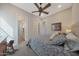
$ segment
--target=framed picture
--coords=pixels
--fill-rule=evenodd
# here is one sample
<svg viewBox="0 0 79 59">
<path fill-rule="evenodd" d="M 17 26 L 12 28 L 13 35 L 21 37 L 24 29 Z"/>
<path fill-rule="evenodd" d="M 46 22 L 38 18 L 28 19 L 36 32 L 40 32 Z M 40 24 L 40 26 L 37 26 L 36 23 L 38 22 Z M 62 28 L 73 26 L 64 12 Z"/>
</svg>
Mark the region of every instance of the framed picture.
<svg viewBox="0 0 79 59">
<path fill-rule="evenodd" d="M 61 22 L 57 23 L 55 23 L 51 24 L 51 30 L 54 31 L 61 31 Z"/>
</svg>

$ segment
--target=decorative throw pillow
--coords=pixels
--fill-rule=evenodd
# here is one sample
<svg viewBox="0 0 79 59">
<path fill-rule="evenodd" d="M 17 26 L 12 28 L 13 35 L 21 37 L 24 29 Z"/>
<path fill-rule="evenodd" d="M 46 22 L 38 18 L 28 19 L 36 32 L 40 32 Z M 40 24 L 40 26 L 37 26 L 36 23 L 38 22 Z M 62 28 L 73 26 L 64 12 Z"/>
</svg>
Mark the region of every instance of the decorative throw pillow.
<svg viewBox="0 0 79 59">
<path fill-rule="evenodd" d="M 66 50 L 72 50 L 74 48 L 75 42 L 74 40 L 68 39 L 67 39 L 65 43 L 64 48 Z"/>
<path fill-rule="evenodd" d="M 79 47 L 75 47 L 77 48 L 73 48 L 72 50 L 69 51 L 76 52 L 74 51 L 79 51 Z"/>
<path fill-rule="evenodd" d="M 67 34 L 66 37 L 68 39 L 73 39 L 71 40 L 78 39 L 78 37 L 72 33 L 71 32 Z"/>
<path fill-rule="evenodd" d="M 53 32 L 53 33 L 50 37 L 49 39 L 51 40 L 55 37 L 54 36 L 58 34 L 60 32 Z"/>
<path fill-rule="evenodd" d="M 74 51 L 79 51 L 79 40 L 75 40 L 67 39 L 65 43 L 64 48 L 65 50 Z"/>
<path fill-rule="evenodd" d="M 64 48 L 66 50 L 75 51 L 79 50 L 79 38 L 75 35 L 72 33 L 68 33 L 66 36 L 67 39 L 65 43 Z"/>
<path fill-rule="evenodd" d="M 63 45 L 61 44 L 65 43 L 66 38 L 64 34 L 57 34 L 59 35 L 55 35 L 53 39 L 51 39 L 53 40 L 49 42 L 49 44 L 58 45 Z"/>
<path fill-rule="evenodd" d="M 79 51 L 79 41 L 76 41 L 72 50 L 70 51 Z"/>
</svg>

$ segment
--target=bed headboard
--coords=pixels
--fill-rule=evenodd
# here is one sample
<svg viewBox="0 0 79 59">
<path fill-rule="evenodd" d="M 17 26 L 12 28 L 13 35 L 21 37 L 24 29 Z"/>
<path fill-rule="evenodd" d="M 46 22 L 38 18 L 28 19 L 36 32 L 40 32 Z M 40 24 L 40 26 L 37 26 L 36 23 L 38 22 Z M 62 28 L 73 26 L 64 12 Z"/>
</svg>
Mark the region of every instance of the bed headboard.
<svg viewBox="0 0 79 59">
<path fill-rule="evenodd" d="M 78 22 L 74 24 L 71 28 L 73 33 L 79 37 L 79 22 Z"/>
</svg>

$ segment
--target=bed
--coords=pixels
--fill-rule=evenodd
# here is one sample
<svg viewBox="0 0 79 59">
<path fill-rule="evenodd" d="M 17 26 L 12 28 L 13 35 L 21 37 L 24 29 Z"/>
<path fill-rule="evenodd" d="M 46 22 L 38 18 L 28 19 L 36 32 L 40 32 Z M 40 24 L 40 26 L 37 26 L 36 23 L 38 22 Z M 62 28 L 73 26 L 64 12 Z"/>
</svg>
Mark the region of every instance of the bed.
<svg viewBox="0 0 79 59">
<path fill-rule="evenodd" d="M 33 51 L 39 56 L 78 56 L 79 54 L 79 37 L 74 34 L 73 32 L 76 32 L 74 31 L 69 33 L 55 33 L 53 36 L 53 38 L 50 38 L 50 35 L 45 35 L 33 37 L 29 40 L 28 45 L 29 46 L 30 46 Z M 77 31 L 77 33 L 78 33 L 78 32 Z"/>
<path fill-rule="evenodd" d="M 29 40 L 29 45 L 36 54 L 40 56 L 78 56 L 79 55 L 79 43 L 78 40 L 77 41 L 74 41 L 74 40 L 67 40 L 67 41 L 65 40 L 65 41 L 63 41 L 64 43 L 63 44 L 58 44 L 57 42 L 54 43 L 54 42 L 51 42 L 51 40 L 49 40 L 49 35 L 48 36 L 47 35 L 46 36 L 38 36 L 38 37 L 35 37 Z M 76 49 L 74 49 L 75 47 L 73 47 L 73 45 L 75 46 L 76 45 L 77 48 Z M 52 45 L 51 43 L 53 43 Z M 55 43 L 57 43 L 56 45 Z M 47 40 L 48 40 L 48 41 Z M 58 45 L 57 44 L 58 44 Z M 67 45 L 68 45 L 68 46 Z M 78 46 L 78 47 L 77 46 Z M 68 49 L 69 48 L 69 49 Z M 72 49 L 71 49 L 72 48 Z"/>
</svg>

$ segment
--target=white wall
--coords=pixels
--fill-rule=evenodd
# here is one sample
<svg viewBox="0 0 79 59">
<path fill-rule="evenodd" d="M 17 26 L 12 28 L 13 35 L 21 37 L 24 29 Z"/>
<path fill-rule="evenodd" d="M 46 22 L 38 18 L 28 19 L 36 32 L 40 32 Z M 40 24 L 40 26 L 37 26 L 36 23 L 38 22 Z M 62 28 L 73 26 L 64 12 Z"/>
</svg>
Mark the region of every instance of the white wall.
<svg viewBox="0 0 79 59">
<path fill-rule="evenodd" d="M 62 30 L 63 32 L 65 28 L 66 30 L 66 28 L 71 26 L 73 21 L 72 20 L 72 8 L 68 8 L 68 9 L 61 11 L 60 12 L 55 14 L 56 15 L 52 15 L 48 17 L 44 18 L 44 21 L 45 19 L 48 23 L 47 22 L 48 26 L 47 27 L 49 32 L 52 33 L 51 29 L 51 25 L 52 23 L 61 22 L 62 24 Z"/>
<path fill-rule="evenodd" d="M 75 22 L 73 24 L 77 22 L 79 22 L 79 3 L 74 3 L 72 7 L 72 20 Z"/>
<path fill-rule="evenodd" d="M 79 30 L 79 28 L 78 27 L 79 25 L 78 25 L 79 24 L 79 3 L 73 3 L 72 7 L 65 10 L 59 12 L 53 15 L 46 17 L 42 19 L 37 19 L 33 21 L 33 25 L 34 25 L 34 31 L 36 33 L 36 35 L 39 35 L 39 33 L 38 33 L 38 24 L 40 24 L 40 35 L 45 35 L 45 34 L 49 34 L 53 32 L 51 31 L 51 25 L 52 23 L 61 22 L 62 23 L 62 28 L 64 32 L 64 29 L 68 28 L 68 27 L 71 28 L 72 26 L 74 27 L 75 25 L 74 24 L 76 24 L 77 25 L 77 28 L 73 30 L 77 31 L 76 33 L 79 33 L 78 29 Z M 43 26 L 44 25 L 43 23 L 46 22 L 45 24 L 47 25 Z M 46 28 L 46 30 L 44 30 L 44 27 Z M 46 26 L 46 27 L 45 27 Z"/>
<path fill-rule="evenodd" d="M 72 19 L 73 21 L 72 30 L 78 37 L 79 35 L 79 3 L 74 3 L 72 7 Z"/>
<path fill-rule="evenodd" d="M 33 15 L 28 13 L 28 12 L 25 11 L 19 8 L 17 8 L 17 7 L 7 3 L 3 3 L 1 4 L 0 5 L 0 17 L 1 17 L 12 27 L 13 31 L 13 37 L 15 41 L 14 46 L 16 49 L 19 47 L 18 42 L 18 24 L 19 16 L 23 17 L 25 21 L 26 24 L 25 25 L 26 30 L 25 31 L 25 41 L 28 41 L 29 38 L 27 37 L 30 37 L 34 34 L 32 28 L 33 30 L 32 24 L 33 26 L 33 22 L 32 21 L 37 17 Z M 8 29 L 8 31 L 9 31 L 9 30 Z"/>
<path fill-rule="evenodd" d="M 63 32 L 66 27 L 70 27 L 73 23 L 72 18 L 72 8 L 68 8 L 68 9 L 61 11 L 55 14 L 41 19 L 37 20 L 34 21 L 34 25 L 36 28 L 35 29 L 36 33 L 38 29 L 38 25 L 40 22 L 40 35 L 52 34 L 50 33 L 52 33 L 51 29 L 51 25 L 52 23 L 61 22 L 62 24 L 62 26 Z"/>
<path fill-rule="evenodd" d="M 17 50 L 18 46 L 18 42 L 17 44 L 18 39 L 17 41 L 18 37 L 18 29 L 17 24 L 18 26 L 17 21 L 16 15 L 15 15 L 11 13 L 9 12 L 11 12 L 10 9 L 11 8 L 13 8 L 7 4 L 0 4 L 0 17 L 3 18 L 6 23 L 12 27 L 13 31 L 13 36 L 12 36 L 9 34 L 12 38 L 11 39 L 14 40 L 15 40 L 15 44 L 14 45 Z M 9 32 L 10 31 L 6 29 L 8 28 L 3 29 L 8 31 L 5 32 Z M 10 38 L 7 40 L 8 42 L 10 39 Z M 6 27 L 8 26 L 6 25 L 5 25 Z"/>
<path fill-rule="evenodd" d="M 35 36 L 39 34 L 38 31 L 38 24 L 40 20 L 40 18 L 38 17 L 33 16 L 29 16 L 29 19 L 32 19 L 28 21 L 30 22 L 29 26 L 30 30 L 29 28 L 29 35 L 31 36 Z"/>
</svg>

